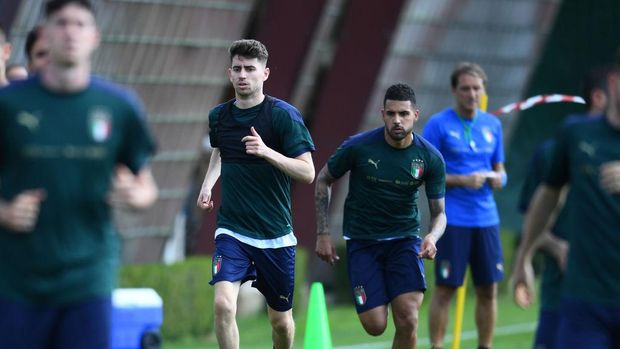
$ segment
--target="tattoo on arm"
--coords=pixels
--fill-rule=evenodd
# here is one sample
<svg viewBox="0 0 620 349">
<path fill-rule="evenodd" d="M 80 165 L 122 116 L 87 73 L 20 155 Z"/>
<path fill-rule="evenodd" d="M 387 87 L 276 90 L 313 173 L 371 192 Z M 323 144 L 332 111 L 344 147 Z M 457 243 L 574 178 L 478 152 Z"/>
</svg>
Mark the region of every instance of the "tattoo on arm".
<svg viewBox="0 0 620 349">
<path fill-rule="evenodd" d="M 331 194 L 331 186 L 335 179 L 331 176 L 326 164 L 318 175 L 315 186 L 315 208 L 316 212 L 317 234 L 320 235 L 329 234 L 328 225 L 328 213 Z"/>
<path fill-rule="evenodd" d="M 445 201 L 444 197 L 439 199 L 428 199 L 429 209 L 431 217 L 429 230 L 429 234 L 434 234 L 437 240 L 442 236 L 445 229 L 447 223 L 447 219 L 445 213 Z"/>
</svg>

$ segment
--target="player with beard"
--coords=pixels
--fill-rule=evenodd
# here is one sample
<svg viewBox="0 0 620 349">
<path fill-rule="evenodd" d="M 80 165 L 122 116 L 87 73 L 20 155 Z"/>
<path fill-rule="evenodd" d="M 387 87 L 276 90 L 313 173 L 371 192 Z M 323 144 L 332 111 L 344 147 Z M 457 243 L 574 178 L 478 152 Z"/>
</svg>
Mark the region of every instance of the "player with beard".
<svg viewBox="0 0 620 349">
<path fill-rule="evenodd" d="M 388 320 L 388 303 L 392 307 L 395 331 L 392 348 L 415 348 L 417 340 L 418 314 L 426 288 L 422 258 L 433 259 L 437 251 L 436 244 L 446 227 L 446 217 L 444 211 L 445 167 L 441 154 L 428 142 L 413 132 L 413 127 L 419 116 L 414 90 L 404 83 L 389 86 L 384 97 L 382 115 L 384 126 L 351 137 L 342 144 L 330 158 L 318 175 L 315 192 L 315 201 L 317 216 L 317 239 L 315 252 L 323 260 L 332 265 L 339 259 L 332 241 L 328 224 L 328 211 L 332 184 L 346 173 L 350 172 L 348 193 L 344 209 L 343 234 L 346 241 L 348 273 L 352 292 L 360 322 L 368 334 L 378 336 L 385 331 Z M 419 187 L 425 185 L 431 217 L 431 221 L 428 234 L 422 239 L 418 206 Z"/>
</svg>

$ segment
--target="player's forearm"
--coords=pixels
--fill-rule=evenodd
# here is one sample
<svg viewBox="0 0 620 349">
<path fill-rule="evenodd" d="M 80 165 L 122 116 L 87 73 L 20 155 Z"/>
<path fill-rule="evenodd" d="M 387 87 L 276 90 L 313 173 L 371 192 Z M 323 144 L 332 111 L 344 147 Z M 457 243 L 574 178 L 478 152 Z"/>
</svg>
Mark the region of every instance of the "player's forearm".
<svg viewBox="0 0 620 349">
<path fill-rule="evenodd" d="M 435 243 L 440 239 L 444 232 L 447 224 L 447 218 L 445 214 L 446 213 L 443 213 L 436 216 L 437 217 L 432 217 L 430 223 L 430 230 L 428 235 L 432 236 L 432 239 L 433 237 Z"/>
<path fill-rule="evenodd" d="M 221 161 L 220 152 L 219 148 L 214 148 L 211 154 L 209 163 L 208 168 L 203 181 L 202 188 L 206 188 L 211 191 L 213 187 L 217 181 L 221 173 Z"/>
<path fill-rule="evenodd" d="M 467 175 L 446 174 L 446 187 L 465 187 L 467 184 Z"/>
<path fill-rule="evenodd" d="M 328 220 L 328 213 L 331 196 L 331 186 L 333 181 L 327 170 L 327 165 L 320 172 L 317 178 L 315 186 L 315 207 L 316 215 L 317 235 L 329 235 Z"/>
<path fill-rule="evenodd" d="M 564 240 L 553 235 L 550 231 L 547 230 L 541 234 L 541 235 L 538 239 L 537 244 L 538 248 L 544 253 L 550 255 L 554 255 L 554 253 L 558 248 L 559 245 L 566 242 Z"/>
<path fill-rule="evenodd" d="M 153 205 L 157 199 L 158 193 L 157 185 L 156 184 L 151 171 L 149 168 L 144 168 L 137 174 L 134 182 L 133 195 L 129 195 L 127 205 L 134 209 L 145 209 Z"/>
<path fill-rule="evenodd" d="M 517 258 L 519 261 L 530 260 L 538 244 L 540 238 L 546 228 L 559 199 L 560 190 L 544 185 L 540 185 L 533 196 L 531 203 L 525 216 L 523 235 Z"/>
<path fill-rule="evenodd" d="M 289 158 L 273 150 L 272 150 L 267 154 L 265 155 L 265 159 L 274 166 L 289 176 L 294 180 L 309 184 L 314 180 L 315 174 L 314 166 L 310 152 L 305 153 L 295 158 Z"/>
<path fill-rule="evenodd" d="M 445 198 L 439 199 L 429 199 L 429 209 L 431 217 L 430 220 L 429 232 L 428 235 L 432 238 L 434 243 L 435 243 L 440 239 L 444 232 L 447 224 L 447 217 L 445 213 Z"/>
</svg>

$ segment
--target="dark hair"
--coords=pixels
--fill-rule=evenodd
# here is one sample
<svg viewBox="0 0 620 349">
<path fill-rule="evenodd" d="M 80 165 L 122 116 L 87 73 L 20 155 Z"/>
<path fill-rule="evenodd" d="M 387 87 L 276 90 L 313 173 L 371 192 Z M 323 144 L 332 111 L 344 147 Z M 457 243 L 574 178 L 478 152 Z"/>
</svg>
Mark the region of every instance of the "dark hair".
<svg viewBox="0 0 620 349">
<path fill-rule="evenodd" d="M 28 61 L 32 61 L 32 50 L 34 45 L 40 37 L 41 35 L 42 27 L 41 25 L 37 25 L 29 31 L 26 38 L 25 49 L 25 53 L 28 60 Z"/>
<path fill-rule="evenodd" d="M 0 30 L 0 44 L 2 44 L 6 43 L 6 37 L 5 33 L 1 27 Z"/>
<path fill-rule="evenodd" d="M 386 91 L 383 101 L 383 105 L 385 106 L 386 100 L 403 101 L 407 101 L 407 100 L 411 101 L 412 106 L 416 106 L 416 98 L 414 90 L 408 85 L 403 83 L 399 83 L 390 86 Z"/>
<path fill-rule="evenodd" d="M 229 49 L 230 57 L 231 61 L 237 55 L 244 57 L 251 58 L 257 58 L 261 62 L 266 63 L 268 59 L 268 53 L 267 49 L 264 44 L 256 40 L 248 39 L 241 39 L 233 42 Z"/>
<path fill-rule="evenodd" d="M 87 10 L 94 14 L 94 10 L 89 0 L 49 0 L 45 6 L 45 17 L 48 18 L 56 12 L 60 10 L 66 6 L 71 4 L 76 5 L 82 7 Z"/>
<path fill-rule="evenodd" d="M 483 69 L 478 64 L 469 62 L 460 62 L 455 68 L 450 77 L 451 85 L 453 89 L 457 87 L 459 77 L 464 74 L 468 74 L 476 76 L 482 80 L 484 86 L 486 86 L 487 80 L 487 76 Z"/>
<path fill-rule="evenodd" d="M 583 84 L 581 93 L 585 101 L 588 108 L 590 107 L 592 102 L 591 95 L 594 90 L 601 90 L 607 95 L 607 76 L 610 70 L 609 67 L 600 66 L 592 69 L 586 74 L 583 80 Z"/>
</svg>

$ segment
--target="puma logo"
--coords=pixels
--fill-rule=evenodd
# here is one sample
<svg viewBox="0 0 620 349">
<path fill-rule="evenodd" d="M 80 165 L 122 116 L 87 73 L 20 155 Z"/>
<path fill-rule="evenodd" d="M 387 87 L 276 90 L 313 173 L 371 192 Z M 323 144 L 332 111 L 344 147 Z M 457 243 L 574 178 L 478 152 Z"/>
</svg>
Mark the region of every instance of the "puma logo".
<svg viewBox="0 0 620 349">
<path fill-rule="evenodd" d="M 376 169 L 378 169 L 378 164 L 380 161 L 380 159 L 376 161 L 376 162 L 369 158 L 368 161 L 368 163 L 372 164 L 375 168 Z"/>
<path fill-rule="evenodd" d="M 279 295 L 279 299 L 283 300 L 287 303 L 289 303 L 290 292 L 287 296 Z"/>
<path fill-rule="evenodd" d="M 581 141 L 578 146 L 580 150 L 587 154 L 589 157 L 593 157 L 594 156 L 596 151 L 596 147 L 595 146 L 584 141 Z"/>
<path fill-rule="evenodd" d="M 36 131 L 39 127 L 39 120 L 35 115 L 25 112 L 20 112 L 17 116 L 17 123 L 25 127 L 31 132 L 32 132 Z"/>
</svg>

